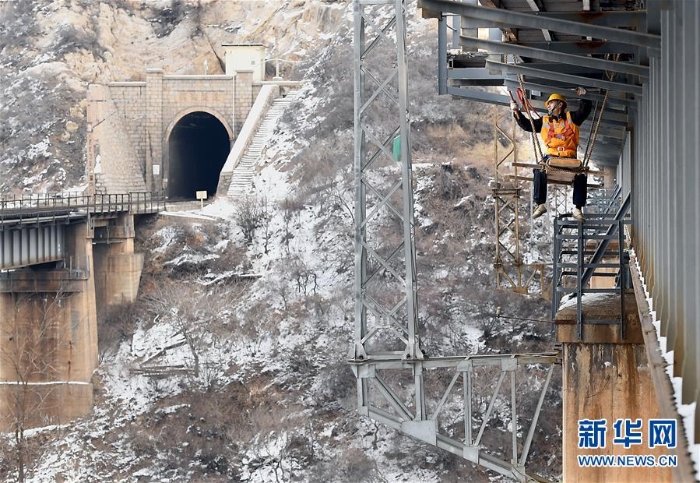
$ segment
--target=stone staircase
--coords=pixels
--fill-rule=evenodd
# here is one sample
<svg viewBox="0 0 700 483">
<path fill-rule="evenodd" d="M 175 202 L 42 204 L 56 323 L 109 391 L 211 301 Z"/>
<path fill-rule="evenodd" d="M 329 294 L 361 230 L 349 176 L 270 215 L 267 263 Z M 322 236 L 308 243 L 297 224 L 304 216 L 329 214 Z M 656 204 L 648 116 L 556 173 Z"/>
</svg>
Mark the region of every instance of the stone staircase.
<svg viewBox="0 0 700 483">
<path fill-rule="evenodd" d="M 286 96 L 277 98 L 270 107 L 255 135 L 241 160 L 233 171 L 227 195 L 232 201 L 240 200 L 250 191 L 252 179 L 254 175 L 255 166 L 267 145 L 270 140 L 279 119 L 289 105 L 293 100 L 294 93 L 291 93 Z"/>
</svg>

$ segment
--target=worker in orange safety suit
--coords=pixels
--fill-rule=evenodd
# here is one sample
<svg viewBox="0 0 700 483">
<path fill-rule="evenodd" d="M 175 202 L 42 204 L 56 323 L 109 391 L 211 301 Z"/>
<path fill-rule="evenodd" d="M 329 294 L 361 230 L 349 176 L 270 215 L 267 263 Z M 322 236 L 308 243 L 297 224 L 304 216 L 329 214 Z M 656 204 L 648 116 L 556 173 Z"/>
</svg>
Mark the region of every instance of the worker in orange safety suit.
<svg viewBox="0 0 700 483">
<path fill-rule="evenodd" d="M 570 158 L 576 158 L 579 141 L 579 127 L 588 117 L 592 109 L 592 104 L 589 100 L 581 99 L 578 110 L 573 112 L 566 111 L 567 101 L 563 95 L 555 93 L 550 96 L 545 104 L 549 113 L 541 118 L 533 118 L 532 121 L 521 112 L 515 102 L 510 103 L 516 123 L 525 131 L 532 132 L 534 127 L 535 132 L 539 132 L 546 148 L 544 155 L 544 163 L 550 157 L 556 156 Z M 533 172 L 533 200 L 535 207 L 532 218 L 538 218 L 546 212 L 547 178 L 545 170 L 535 168 Z M 573 202 L 575 206 L 572 217 L 581 222 L 586 221 L 581 208 L 586 205 L 587 191 L 587 177 L 585 173 L 579 173 L 574 176 L 573 185 Z M 585 88 L 579 87 L 575 90 L 578 96 L 583 96 L 586 92 Z"/>
</svg>

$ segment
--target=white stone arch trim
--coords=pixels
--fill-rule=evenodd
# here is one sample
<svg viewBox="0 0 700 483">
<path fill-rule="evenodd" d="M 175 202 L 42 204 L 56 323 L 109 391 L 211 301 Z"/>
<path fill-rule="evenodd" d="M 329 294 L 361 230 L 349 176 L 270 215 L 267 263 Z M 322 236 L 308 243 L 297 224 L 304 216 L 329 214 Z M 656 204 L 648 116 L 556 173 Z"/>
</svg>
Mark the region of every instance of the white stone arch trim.
<svg viewBox="0 0 700 483">
<path fill-rule="evenodd" d="M 168 189 L 168 176 L 170 165 L 169 140 L 173 129 L 180 120 L 189 114 L 196 112 L 203 112 L 211 115 L 217 119 L 224 127 L 228 133 L 230 146 L 233 145 L 234 136 L 232 128 L 221 113 L 213 109 L 205 107 L 191 107 L 180 111 L 176 114 L 166 128 L 162 142 L 163 150 L 160 179 L 160 183 L 161 189 L 166 193 Z"/>
<path fill-rule="evenodd" d="M 173 118 L 166 129 L 163 142 L 167 149 L 167 147 L 169 138 L 172 131 L 177 123 L 183 118 L 189 114 L 196 112 L 203 112 L 211 115 L 220 121 L 226 130 L 229 136 L 229 141 L 232 142 L 234 138 L 233 130 L 227 121 L 226 118 L 217 111 L 213 109 L 205 107 L 191 107 L 178 112 Z"/>
</svg>

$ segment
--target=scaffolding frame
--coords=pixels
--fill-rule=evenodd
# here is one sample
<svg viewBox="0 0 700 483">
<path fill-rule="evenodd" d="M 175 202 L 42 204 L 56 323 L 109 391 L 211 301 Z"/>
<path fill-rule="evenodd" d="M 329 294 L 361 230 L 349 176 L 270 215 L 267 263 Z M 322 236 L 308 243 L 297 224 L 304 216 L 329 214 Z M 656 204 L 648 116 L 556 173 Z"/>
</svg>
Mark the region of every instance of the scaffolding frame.
<svg viewBox="0 0 700 483">
<path fill-rule="evenodd" d="M 494 199 L 495 241 L 494 269 L 497 287 L 510 290 L 522 294 L 537 293 L 541 295 L 547 294 L 544 289 L 545 279 L 544 263 L 524 263 L 521 253 L 521 224 L 522 188 L 516 161 L 518 154 L 515 132 L 515 123 L 511 123 L 511 134 L 499 123 L 505 115 L 494 105 L 493 110 L 494 140 L 494 186 L 492 193 Z M 507 142 L 505 148 L 501 148 L 501 138 Z"/>
</svg>

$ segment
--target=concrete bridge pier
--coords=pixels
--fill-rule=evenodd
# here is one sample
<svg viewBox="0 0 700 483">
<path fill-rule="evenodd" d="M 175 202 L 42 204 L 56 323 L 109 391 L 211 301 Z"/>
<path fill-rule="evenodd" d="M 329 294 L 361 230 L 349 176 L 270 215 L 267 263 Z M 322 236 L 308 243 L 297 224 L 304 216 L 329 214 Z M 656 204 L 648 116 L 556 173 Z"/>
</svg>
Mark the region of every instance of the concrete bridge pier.
<svg viewBox="0 0 700 483">
<path fill-rule="evenodd" d="M 66 258 L 60 262 L 34 266 L 3 273 L 0 279 L 0 398 L 0 430 L 7 431 L 20 426 L 24 428 L 63 423 L 91 412 L 93 388 L 90 380 L 98 362 L 97 309 L 135 300 L 145 256 L 134 252 L 134 216 L 128 212 L 103 216 L 95 215 L 87 221 L 64 226 Z"/>
<path fill-rule="evenodd" d="M 95 283 L 97 300 L 100 309 L 128 302 L 133 302 L 137 297 L 141 273 L 144 265 L 144 255 L 134 251 L 134 240 L 135 234 L 134 215 L 130 213 L 121 213 L 115 218 L 91 219 L 94 233 L 93 240 Z"/>
<path fill-rule="evenodd" d="M 563 445 L 563 481 L 587 483 L 615 481 L 619 483 L 648 481 L 661 482 L 672 481 L 671 469 L 667 467 L 637 467 L 583 466 L 579 464 L 578 455 L 652 455 L 656 458 L 670 454 L 667 448 L 660 446 L 649 449 L 649 420 L 659 418 L 659 409 L 647 361 L 642 332 L 634 294 L 629 292 L 625 297 L 626 330 L 625 337 L 620 336 L 619 326 L 611 323 L 596 323 L 592 321 L 610 321 L 620 317 L 620 296 L 613 294 L 599 294 L 583 297 L 583 338 L 578 340 L 576 326 L 576 304 L 567 305 L 558 312 L 555 320 L 557 339 L 563 346 Z M 626 426 L 621 426 L 621 433 L 616 435 L 614 424 L 619 420 L 641 420 L 641 444 L 633 444 L 628 448 L 614 442 L 615 436 L 628 437 Z M 580 447 L 581 437 L 586 437 L 587 444 L 596 439 L 605 447 Z M 598 429 L 605 426 L 605 433 L 590 431 L 592 425 L 581 421 L 595 421 Z M 634 430 L 628 434 L 634 435 L 638 431 Z"/>
<path fill-rule="evenodd" d="M 66 253 L 71 254 L 63 263 L 36 266 L 2 273 L 0 284 L 0 430 L 5 431 L 54 424 L 60 424 L 91 412 L 93 399 L 92 374 L 97 365 L 97 327 L 95 283 L 90 264 L 93 258 L 92 241 L 87 224 L 83 222 L 66 226 L 65 231 Z"/>
</svg>

